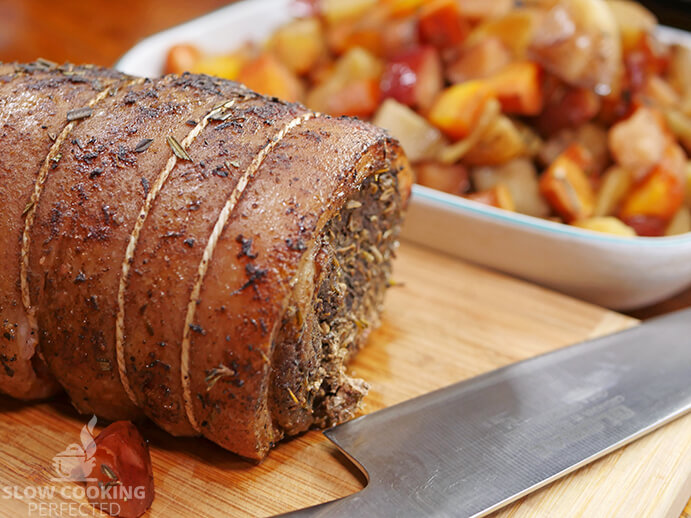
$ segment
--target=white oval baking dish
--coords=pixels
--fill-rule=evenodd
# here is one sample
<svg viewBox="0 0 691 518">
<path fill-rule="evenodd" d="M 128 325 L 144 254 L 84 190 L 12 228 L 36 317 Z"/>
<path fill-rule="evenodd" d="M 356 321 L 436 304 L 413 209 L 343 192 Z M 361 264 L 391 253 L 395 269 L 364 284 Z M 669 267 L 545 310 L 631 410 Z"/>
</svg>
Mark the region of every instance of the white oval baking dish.
<svg viewBox="0 0 691 518">
<path fill-rule="evenodd" d="M 600 305 L 622 310 L 645 306 L 667 298 L 691 285 L 691 233 L 680 236 L 657 238 L 627 238 L 605 235 L 541 219 L 500 210 L 428 188 L 416 185 L 403 235 L 407 239 L 491 268 L 505 272 Z M 119 70 L 135 75 L 156 76 L 161 74 L 167 51 L 174 43 L 190 42 L 209 52 L 230 50 L 248 40 L 261 41 L 275 28 L 298 14 L 298 5 L 292 0 L 246 0 L 228 6 L 145 39 L 126 53 L 116 65 Z M 691 46 L 691 34 L 661 26 L 660 37 L 667 41 L 681 42 Z"/>
</svg>

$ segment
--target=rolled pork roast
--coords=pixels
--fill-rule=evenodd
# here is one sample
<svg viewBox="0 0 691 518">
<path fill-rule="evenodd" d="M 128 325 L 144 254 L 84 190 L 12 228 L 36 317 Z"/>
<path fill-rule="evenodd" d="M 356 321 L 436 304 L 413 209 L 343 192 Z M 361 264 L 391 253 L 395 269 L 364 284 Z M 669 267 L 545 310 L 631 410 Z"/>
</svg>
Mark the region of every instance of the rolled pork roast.
<svg viewBox="0 0 691 518">
<path fill-rule="evenodd" d="M 18 399 L 44 399 L 64 389 L 78 411 L 112 420 L 148 417 L 175 436 L 202 436 L 247 458 L 262 459 L 281 438 L 344 421 L 353 415 L 366 391 L 365 382 L 347 376 L 345 366 L 378 323 L 413 174 L 398 144 L 382 130 L 353 119 L 331 117 L 254 93 L 234 82 L 190 74 L 149 80 L 90 66 L 57 65 L 42 60 L 31 64 L 0 64 L 0 327 L 0 390 Z"/>
</svg>

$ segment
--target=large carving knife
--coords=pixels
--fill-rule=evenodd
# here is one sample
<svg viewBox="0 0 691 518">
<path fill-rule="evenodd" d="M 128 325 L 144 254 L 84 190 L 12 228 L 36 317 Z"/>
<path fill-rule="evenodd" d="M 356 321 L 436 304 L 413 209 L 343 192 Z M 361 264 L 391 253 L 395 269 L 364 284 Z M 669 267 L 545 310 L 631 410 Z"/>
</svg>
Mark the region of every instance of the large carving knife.
<svg viewBox="0 0 691 518">
<path fill-rule="evenodd" d="M 288 514 L 292 517 L 392 516 L 396 518 L 430 516 L 481 517 L 668 423 L 691 409 L 691 308 L 646 322 L 629 330 L 586 342 L 508 366 L 345 423 L 324 432 L 368 477 L 368 487 L 352 496 Z"/>
</svg>

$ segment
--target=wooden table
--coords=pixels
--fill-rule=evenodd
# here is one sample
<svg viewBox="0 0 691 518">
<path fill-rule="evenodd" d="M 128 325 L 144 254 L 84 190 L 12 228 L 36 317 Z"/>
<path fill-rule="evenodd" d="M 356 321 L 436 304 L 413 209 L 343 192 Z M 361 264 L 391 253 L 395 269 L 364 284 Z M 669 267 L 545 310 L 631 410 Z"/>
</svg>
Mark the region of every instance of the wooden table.
<svg viewBox="0 0 691 518">
<path fill-rule="evenodd" d="M 30 61 L 40 56 L 55 61 L 89 62 L 109 67 L 131 46 L 147 35 L 209 11 L 226 3 L 221 0 L 197 0 L 190 2 L 183 0 L 122 0 L 118 2 L 67 0 L 55 3 L 42 0 L 0 0 L 0 61 Z M 581 330 L 587 334 L 601 333 L 624 325 L 624 321 L 608 312 L 591 313 L 589 306 L 549 294 L 546 299 L 554 297 L 575 312 L 570 333 L 561 334 L 562 338 L 576 336 L 577 323 L 586 326 Z M 545 501 L 556 498 L 572 484 L 578 484 L 578 477 L 570 477 L 571 482 L 554 484 L 528 500 L 528 506 L 517 507 L 506 513 L 516 516 L 529 516 L 534 501 L 537 509 L 556 511 L 559 507 L 547 507 Z M 643 318 L 691 305 L 691 289 L 674 298 L 652 307 L 633 312 L 631 316 Z M 0 407 L 0 412 L 11 410 L 17 417 L 18 422 L 41 410 L 39 406 L 18 409 L 16 404 L 4 402 Z M 411 247 L 404 260 L 410 269 L 422 258 L 430 257 L 431 253 Z M 352 474 L 330 497 L 357 489 L 361 481 Z M 375 394 L 371 404 L 375 407 L 392 402 L 410 393 L 387 396 Z M 488 362 L 486 368 L 538 351 L 526 350 L 516 355 Z M 466 271 L 467 267 L 459 262 L 442 257 L 450 270 Z M 600 462 L 593 470 L 609 469 L 620 464 L 615 461 Z M 681 516 L 691 517 L 691 501 Z M 522 287 L 530 293 L 541 293 L 539 289 Z M 590 484 L 591 496 L 599 494 Z M 688 488 L 688 481 L 682 481 L 680 486 Z M 284 455 L 278 454 L 278 462 L 285 460 Z M 289 445 L 283 450 L 286 454 L 292 450 Z M 475 366 L 465 374 L 472 374 L 472 370 L 482 367 Z M 366 361 L 360 368 L 367 371 Z M 4 515 L 0 501 L 0 517 Z M 158 461 L 165 462 L 165 454 Z M 664 488 L 659 488 L 659 494 L 664 493 Z M 691 462 L 685 456 L 683 462 Z M 291 443 L 299 445 L 300 440 Z"/>
<path fill-rule="evenodd" d="M 371 412 L 458 381 L 568 344 L 636 324 L 634 319 L 408 244 L 403 244 L 395 268 L 395 278 L 404 284 L 389 290 L 381 327 L 374 334 L 349 369 L 372 384 L 363 411 Z M 278 446 L 260 466 L 253 466 L 201 439 L 176 439 L 152 426 L 143 426 L 142 433 L 150 440 L 157 496 L 147 518 L 182 516 L 217 518 L 228 516 L 265 516 L 348 495 L 362 488 L 363 479 L 330 442 L 315 430 Z M 686 416 L 534 493 L 498 513 L 492 518 L 601 518 L 678 518 L 691 490 L 691 415 Z M 68 487 L 70 497 L 55 496 L 39 499 L 48 504 L 70 503 L 76 484 L 51 482 L 55 473 L 50 460 L 68 444 L 76 442 L 87 417 L 77 415 L 66 402 L 26 405 L 0 397 L 0 513 L 1 518 L 28 517 L 32 500 L 2 500 L 2 487 Z"/>
</svg>

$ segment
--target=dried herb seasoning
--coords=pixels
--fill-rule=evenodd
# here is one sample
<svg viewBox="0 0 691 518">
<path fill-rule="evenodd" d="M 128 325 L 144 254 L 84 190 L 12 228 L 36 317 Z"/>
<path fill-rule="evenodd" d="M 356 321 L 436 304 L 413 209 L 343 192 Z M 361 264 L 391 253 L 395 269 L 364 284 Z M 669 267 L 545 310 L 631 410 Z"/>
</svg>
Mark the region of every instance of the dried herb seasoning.
<svg viewBox="0 0 691 518">
<path fill-rule="evenodd" d="M 117 476 L 114 472 L 109 466 L 105 464 L 101 464 L 101 471 L 111 480 L 118 480 Z"/>
<path fill-rule="evenodd" d="M 91 117 L 93 113 L 93 109 L 89 106 L 75 109 L 68 111 L 66 117 L 69 122 Z"/>
<path fill-rule="evenodd" d="M 153 141 L 153 139 L 148 138 L 144 138 L 137 143 L 134 149 L 135 152 L 140 153 L 144 152 L 145 151 L 149 148 Z"/>
<path fill-rule="evenodd" d="M 200 325 L 196 324 L 189 324 L 190 329 L 194 332 L 199 334 L 204 335 L 207 333 L 205 331 Z"/>
<path fill-rule="evenodd" d="M 172 136 L 168 136 L 167 141 L 173 152 L 175 156 L 179 159 L 189 161 L 193 161 L 178 141 Z"/>
<path fill-rule="evenodd" d="M 62 153 L 59 153 L 54 156 L 50 158 L 50 166 L 51 170 L 55 169 L 57 166 L 62 157 Z"/>
<path fill-rule="evenodd" d="M 251 238 L 246 238 L 241 234 L 236 237 L 236 242 L 241 245 L 241 251 L 237 255 L 238 259 L 244 256 L 250 259 L 254 259 L 257 258 L 257 254 L 251 252 L 253 241 Z"/>
<path fill-rule="evenodd" d="M 49 69 L 57 68 L 58 64 L 50 60 L 40 57 L 35 61 L 36 65 Z"/>
<path fill-rule="evenodd" d="M 98 168 L 94 168 L 89 175 L 90 179 L 91 179 L 95 178 L 99 176 L 104 172 L 104 168 L 102 167 L 96 167 Z"/>
<path fill-rule="evenodd" d="M 212 111 L 212 112 L 208 117 L 209 120 L 221 121 L 225 121 L 230 118 L 233 114 L 233 112 L 229 111 L 223 111 L 222 109 L 218 109 L 218 111 Z"/>
<path fill-rule="evenodd" d="M 104 372 L 113 370 L 112 369 L 112 365 L 110 360 L 106 358 L 97 358 L 96 362 L 98 362 L 100 370 L 104 371 Z"/>
<path fill-rule="evenodd" d="M 228 169 L 225 167 L 218 167 L 213 170 L 213 174 L 219 177 L 223 178 L 227 178 L 229 174 Z"/>
<path fill-rule="evenodd" d="M 236 371 L 223 364 L 219 364 L 219 366 L 208 370 L 206 373 L 205 381 L 207 386 L 206 389 L 208 393 L 213 387 L 221 378 L 234 376 L 236 375 Z"/>
</svg>

